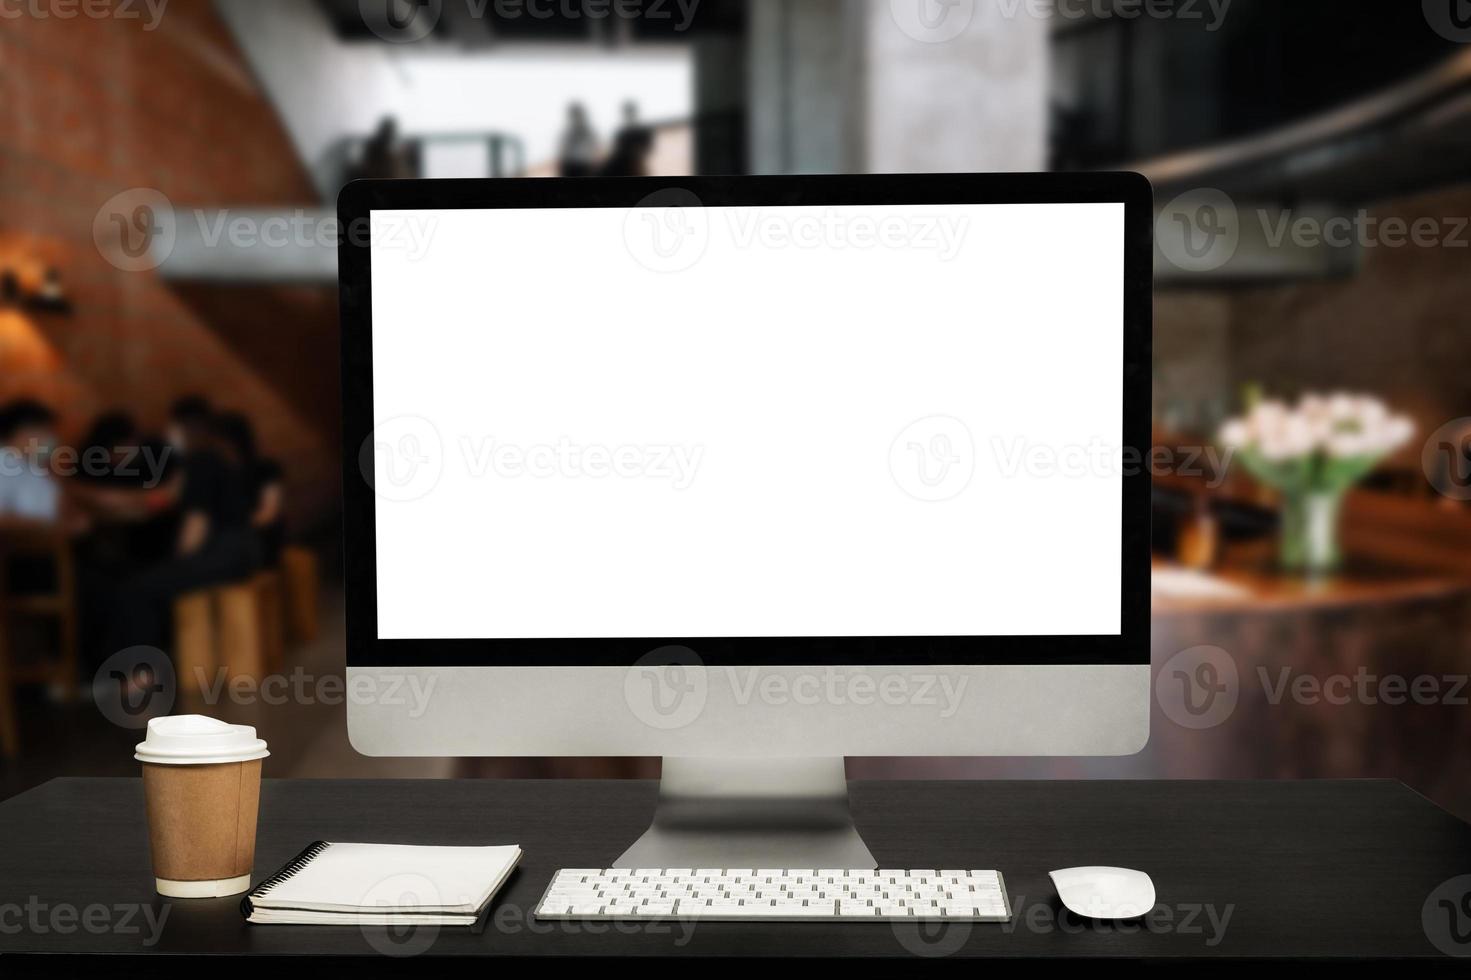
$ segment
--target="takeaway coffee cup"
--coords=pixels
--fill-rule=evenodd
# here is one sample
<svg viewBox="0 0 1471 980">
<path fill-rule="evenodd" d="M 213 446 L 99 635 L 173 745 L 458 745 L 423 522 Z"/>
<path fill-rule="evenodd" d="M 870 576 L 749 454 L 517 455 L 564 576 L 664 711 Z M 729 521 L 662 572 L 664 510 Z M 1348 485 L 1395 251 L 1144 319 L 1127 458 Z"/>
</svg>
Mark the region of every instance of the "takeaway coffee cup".
<svg viewBox="0 0 1471 980">
<path fill-rule="evenodd" d="M 179 898 L 205 898 L 235 895 L 248 889 L 253 865 L 261 775 L 261 760 L 269 754 L 266 745 L 250 726 L 232 725 L 199 714 L 154 718 L 148 723 L 145 741 L 137 745 L 135 757 L 142 765 L 153 869 L 158 894 Z"/>
</svg>

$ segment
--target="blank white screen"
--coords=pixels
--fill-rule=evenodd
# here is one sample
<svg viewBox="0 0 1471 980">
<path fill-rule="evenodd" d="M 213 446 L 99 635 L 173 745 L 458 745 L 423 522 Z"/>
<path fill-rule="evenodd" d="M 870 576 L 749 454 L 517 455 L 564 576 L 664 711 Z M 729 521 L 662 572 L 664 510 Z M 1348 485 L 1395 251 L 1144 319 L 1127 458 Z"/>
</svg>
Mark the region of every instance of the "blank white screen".
<svg viewBox="0 0 1471 980">
<path fill-rule="evenodd" d="M 374 211 L 372 261 L 378 623 L 380 639 L 1119 634 L 1120 596 L 1124 209 L 1122 204 L 710 208 L 699 214 L 605 209 Z M 421 468 L 403 486 L 383 482 L 407 445 Z M 673 221 L 687 234 L 667 247 Z"/>
</svg>

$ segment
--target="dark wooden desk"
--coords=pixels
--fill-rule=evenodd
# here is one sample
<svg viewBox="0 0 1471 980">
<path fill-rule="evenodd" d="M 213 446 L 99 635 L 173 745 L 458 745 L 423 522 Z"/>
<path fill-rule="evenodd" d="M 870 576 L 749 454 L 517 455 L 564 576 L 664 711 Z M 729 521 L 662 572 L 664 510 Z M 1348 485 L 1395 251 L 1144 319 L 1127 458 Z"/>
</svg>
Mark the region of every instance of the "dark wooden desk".
<svg viewBox="0 0 1471 980">
<path fill-rule="evenodd" d="M 235 899 L 166 902 L 152 892 L 140 783 L 133 779 L 58 779 L 0 805 L 0 973 L 22 965 L 8 953 L 137 953 L 136 969 L 199 965 L 187 954 L 316 954 L 328 957 L 380 956 L 374 965 L 396 966 L 383 951 L 447 958 L 418 968 L 485 970 L 483 961 L 453 957 L 640 956 L 857 957 L 957 963 L 964 958 L 1125 958 L 1179 969 L 1181 956 L 1239 969 L 1243 960 L 1420 960 L 1422 966 L 1465 967 L 1435 947 L 1421 915 L 1433 892 L 1454 876 L 1471 874 L 1471 828 L 1399 784 L 1385 781 L 1266 783 L 1196 782 L 854 782 L 851 795 L 860 828 L 883 866 L 912 868 L 995 868 L 1003 871 L 1018 915 L 1012 925 L 953 925 L 929 936 L 918 927 L 847 923 L 626 925 L 538 923 L 528 916 L 556 867 L 603 867 L 644 828 L 655 798 L 653 783 L 625 781 L 268 781 L 263 791 L 257 880 L 315 839 L 454 844 L 522 843 L 527 856 L 500 896 L 485 930 L 446 929 L 406 936 L 348 927 L 246 926 Z M 1086 863 L 1147 869 L 1156 882 L 1159 904 L 1144 926 L 1087 923 L 1061 912 L 1046 871 Z M 1433 916 L 1429 929 L 1452 935 L 1447 920 Z"/>
</svg>

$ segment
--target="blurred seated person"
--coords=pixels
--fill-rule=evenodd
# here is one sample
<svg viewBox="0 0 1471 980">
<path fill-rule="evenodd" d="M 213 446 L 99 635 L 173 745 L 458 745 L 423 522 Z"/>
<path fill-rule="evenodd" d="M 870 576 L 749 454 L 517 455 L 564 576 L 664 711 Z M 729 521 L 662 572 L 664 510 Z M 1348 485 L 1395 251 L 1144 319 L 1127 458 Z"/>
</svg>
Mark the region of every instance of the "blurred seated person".
<svg viewBox="0 0 1471 980">
<path fill-rule="evenodd" d="M 598 139 L 589 122 L 585 108 L 581 103 L 574 102 L 568 106 L 567 126 L 561 138 L 558 157 L 558 175 L 565 177 L 586 177 L 596 174 L 598 151 Z"/>
<path fill-rule="evenodd" d="M 89 462 L 85 470 L 88 476 L 98 478 L 110 478 L 116 473 L 125 472 L 129 462 L 125 447 L 138 444 L 138 429 L 132 416 L 127 412 L 119 410 L 103 413 L 96 418 L 84 439 L 84 455 Z M 107 460 L 100 460 L 104 454 Z"/>
<path fill-rule="evenodd" d="M 639 122 L 637 104 L 629 100 L 623 107 L 623 123 L 614 138 L 613 146 L 603 168 L 603 176 L 646 176 L 648 171 L 647 161 L 652 150 L 654 139 L 653 130 Z"/>
<path fill-rule="evenodd" d="M 131 524 L 156 520 L 173 506 L 178 488 L 178 465 L 171 465 L 175 451 L 160 439 L 145 436 L 138 429 L 131 415 L 120 410 L 99 415 L 87 433 L 80 456 L 81 462 L 74 488 L 77 497 L 99 521 L 115 524 Z"/>
<path fill-rule="evenodd" d="M 62 520 L 62 488 L 50 470 L 50 455 L 56 444 L 54 412 L 38 401 L 22 399 L 0 407 L 0 526 L 9 529 L 42 529 L 57 526 Z"/>
<path fill-rule="evenodd" d="M 77 548 L 77 569 L 80 646 L 85 666 L 92 671 L 114 651 L 108 648 L 109 632 L 119 600 L 120 586 L 140 571 L 171 557 L 174 520 L 173 509 L 180 483 L 178 466 L 169 467 L 174 451 L 160 439 L 145 436 L 127 411 L 110 411 L 98 416 L 83 439 L 78 472 L 68 485 L 72 495 L 92 518 L 91 531 Z"/>
<path fill-rule="evenodd" d="M 86 528 L 85 516 L 72 506 L 51 467 L 51 457 L 57 443 L 54 412 L 39 401 L 23 398 L 0 408 L 0 556 L 4 556 L 0 577 L 7 594 L 49 593 L 56 589 L 56 570 L 52 550 Z M 32 545 L 10 555 L 19 539 Z"/>
<path fill-rule="evenodd" d="M 250 523 L 260 541 L 262 564 L 273 569 L 279 566 L 281 553 L 285 542 L 284 475 L 279 462 L 259 455 L 253 429 L 248 419 L 240 413 L 222 413 L 218 418 L 217 425 L 221 437 L 233 446 L 236 456 L 243 461 L 251 510 Z"/>
<path fill-rule="evenodd" d="M 163 560 L 173 554 L 174 509 L 182 481 L 177 453 L 161 439 L 143 434 L 128 413 L 116 410 L 97 417 L 83 441 L 77 478 L 71 482 L 73 494 L 92 517 L 92 532 L 84 549 L 84 558 L 114 575 Z"/>
<path fill-rule="evenodd" d="M 183 397 L 175 401 L 171 407 L 165 436 L 169 445 L 181 458 L 186 457 L 191 448 L 191 440 L 202 442 L 208 441 L 213 417 L 213 410 L 208 400 L 201 396 L 193 395 Z"/>
<path fill-rule="evenodd" d="M 261 548 L 251 524 L 250 480 L 237 447 L 220 433 L 218 421 L 203 398 L 188 398 L 175 404 L 170 425 L 170 443 L 182 459 L 182 478 L 177 506 L 178 522 L 170 557 L 130 578 L 121 588 L 109 641 L 112 651 L 136 645 L 168 647 L 173 599 L 187 592 L 245 578 L 259 568 Z"/>
<path fill-rule="evenodd" d="M 119 600 L 120 585 L 141 570 L 161 562 L 172 554 L 173 512 L 180 480 L 177 466 L 169 467 L 174 451 L 160 439 L 144 436 L 128 412 L 113 411 L 97 416 L 82 442 L 81 465 L 70 487 L 79 503 L 87 509 L 92 519 L 91 533 L 81 542 L 77 552 L 79 637 L 85 667 L 92 671 L 114 651 L 108 649 L 109 631 Z"/>
</svg>

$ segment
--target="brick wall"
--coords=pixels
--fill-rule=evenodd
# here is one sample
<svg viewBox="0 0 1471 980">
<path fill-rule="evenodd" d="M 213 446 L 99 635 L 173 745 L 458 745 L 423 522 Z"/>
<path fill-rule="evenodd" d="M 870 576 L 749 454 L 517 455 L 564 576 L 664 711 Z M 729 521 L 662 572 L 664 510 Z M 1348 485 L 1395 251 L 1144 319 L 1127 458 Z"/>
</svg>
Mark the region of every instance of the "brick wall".
<svg viewBox="0 0 1471 980">
<path fill-rule="evenodd" d="M 1340 280 L 1289 283 L 1245 289 L 1164 293 L 1156 299 L 1156 403 L 1169 398 L 1189 404 L 1220 402 L 1234 410 L 1242 384 L 1260 382 L 1271 392 L 1291 396 L 1304 390 L 1349 389 L 1376 393 L 1415 417 L 1424 435 L 1453 418 L 1471 414 L 1471 226 L 1452 236 L 1458 222 L 1471 217 L 1471 188 L 1452 188 L 1383 203 L 1370 210 L 1375 217 L 1432 218 L 1442 223 L 1449 241 L 1430 248 L 1411 244 L 1367 248 L 1357 274 Z"/>
<path fill-rule="evenodd" d="M 29 5 L 16 5 L 26 16 L 0 21 L 0 254 L 39 256 L 59 267 L 74 309 L 72 315 L 30 314 L 0 326 L 0 400 L 23 394 L 43 396 L 62 412 L 65 435 L 74 436 L 101 410 L 126 407 L 148 426 L 161 426 L 171 400 L 184 393 L 202 393 L 253 418 L 263 446 L 284 461 L 292 485 L 295 519 L 305 522 L 330 511 L 336 496 L 337 390 L 335 293 L 327 288 L 171 288 L 150 272 L 124 272 L 107 263 L 93 242 L 93 223 L 100 207 L 118 192 L 138 187 L 157 188 L 178 208 L 315 204 L 315 194 L 276 116 L 208 0 L 170 0 L 153 31 L 140 20 L 36 17 Z"/>
<path fill-rule="evenodd" d="M 1444 224 L 1446 243 L 1429 247 L 1410 244 L 1368 247 L 1360 273 L 1343 281 L 1299 284 L 1245 291 L 1234 298 L 1231 319 L 1231 374 L 1236 382 L 1261 381 L 1270 389 L 1343 388 L 1376 392 L 1401 409 L 1413 413 L 1426 434 L 1452 418 L 1471 415 L 1471 232 L 1471 227 L 1462 227 L 1457 235 L 1451 219 L 1471 217 L 1471 189 L 1457 188 L 1389 202 L 1373 209 L 1375 217 L 1397 216 L 1412 222 L 1426 216 Z"/>
</svg>

